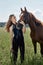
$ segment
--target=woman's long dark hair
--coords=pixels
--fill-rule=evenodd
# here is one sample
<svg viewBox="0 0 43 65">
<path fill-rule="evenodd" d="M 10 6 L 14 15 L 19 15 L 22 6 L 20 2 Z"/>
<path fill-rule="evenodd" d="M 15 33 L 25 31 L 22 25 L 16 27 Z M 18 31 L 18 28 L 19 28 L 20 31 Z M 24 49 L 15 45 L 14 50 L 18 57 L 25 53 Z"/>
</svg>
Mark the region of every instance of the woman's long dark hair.
<svg viewBox="0 0 43 65">
<path fill-rule="evenodd" d="M 8 21 L 6 25 L 6 28 L 7 32 L 10 32 L 10 28 L 12 25 L 12 21 L 11 20 L 12 16 L 16 17 L 13 15 L 14 14 L 10 15 Z"/>
</svg>

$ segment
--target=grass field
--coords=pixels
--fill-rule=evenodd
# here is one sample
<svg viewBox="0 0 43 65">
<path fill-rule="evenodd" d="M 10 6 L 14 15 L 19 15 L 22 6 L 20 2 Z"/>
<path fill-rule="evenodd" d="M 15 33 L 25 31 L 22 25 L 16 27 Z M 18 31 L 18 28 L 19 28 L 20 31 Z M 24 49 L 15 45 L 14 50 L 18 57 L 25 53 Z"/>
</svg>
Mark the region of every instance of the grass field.
<svg viewBox="0 0 43 65">
<path fill-rule="evenodd" d="M 43 65 L 43 58 L 41 57 L 40 50 L 40 46 L 41 45 L 37 44 L 37 54 L 35 56 L 33 47 L 32 42 L 30 36 L 30 31 L 28 27 L 25 34 L 24 33 L 25 46 L 25 59 L 23 63 L 24 64 L 21 64 L 22 65 Z M 13 63 L 11 63 L 11 57 L 10 59 L 11 56 L 10 51 L 11 45 L 10 34 L 6 32 L 3 28 L 0 28 L 0 65 L 13 65 Z M 20 50 L 18 53 L 17 65 L 20 65 L 20 58 Z"/>
</svg>

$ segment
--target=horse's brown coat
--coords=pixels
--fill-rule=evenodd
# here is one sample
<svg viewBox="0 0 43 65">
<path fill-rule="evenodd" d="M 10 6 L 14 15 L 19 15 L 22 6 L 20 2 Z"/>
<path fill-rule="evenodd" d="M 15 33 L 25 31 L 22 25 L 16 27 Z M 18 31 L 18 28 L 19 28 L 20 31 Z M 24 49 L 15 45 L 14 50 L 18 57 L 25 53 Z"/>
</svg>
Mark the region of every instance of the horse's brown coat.
<svg viewBox="0 0 43 65">
<path fill-rule="evenodd" d="M 24 24 L 29 24 L 30 30 L 31 30 L 30 35 L 33 43 L 35 54 L 36 52 L 36 43 L 39 42 L 40 43 L 41 53 L 43 56 L 43 23 L 39 20 L 31 13 L 26 10 L 26 7 L 25 10 L 22 10 L 21 8 L 21 14 L 22 14 L 20 18 L 20 20 L 24 21 L 26 23 Z"/>
</svg>

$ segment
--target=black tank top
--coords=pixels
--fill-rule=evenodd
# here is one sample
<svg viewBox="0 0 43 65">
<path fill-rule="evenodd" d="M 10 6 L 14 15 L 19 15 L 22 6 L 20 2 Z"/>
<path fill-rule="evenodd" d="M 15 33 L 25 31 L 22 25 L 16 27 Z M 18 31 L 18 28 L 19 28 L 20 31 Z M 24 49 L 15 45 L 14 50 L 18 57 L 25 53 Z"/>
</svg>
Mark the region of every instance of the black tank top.
<svg viewBox="0 0 43 65">
<path fill-rule="evenodd" d="M 16 23 L 18 24 L 13 24 L 13 30 L 15 40 L 16 39 L 20 39 L 18 40 L 23 39 L 23 34 L 22 30 L 23 26 L 21 23 Z"/>
</svg>

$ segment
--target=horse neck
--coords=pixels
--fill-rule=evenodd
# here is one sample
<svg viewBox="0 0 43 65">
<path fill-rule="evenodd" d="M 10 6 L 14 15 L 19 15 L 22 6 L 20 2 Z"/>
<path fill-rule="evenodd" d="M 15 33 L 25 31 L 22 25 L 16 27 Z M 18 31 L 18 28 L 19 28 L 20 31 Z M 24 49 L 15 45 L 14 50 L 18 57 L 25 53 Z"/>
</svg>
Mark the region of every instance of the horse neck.
<svg viewBox="0 0 43 65">
<path fill-rule="evenodd" d="M 31 18 L 34 16 L 31 14 L 30 15 L 30 20 L 29 24 L 31 31 L 35 32 L 36 30 L 36 26 L 34 20 L 35 22 L 35 18 Z"/>
<path fill-rule="evenodd" d="M 36 27 L 34 23 L 33 22 L 32 20 L 29 24 L 31 31 L 35 31 L 36 29 Z"/>
</svg>

